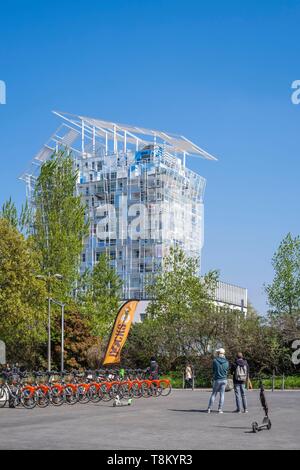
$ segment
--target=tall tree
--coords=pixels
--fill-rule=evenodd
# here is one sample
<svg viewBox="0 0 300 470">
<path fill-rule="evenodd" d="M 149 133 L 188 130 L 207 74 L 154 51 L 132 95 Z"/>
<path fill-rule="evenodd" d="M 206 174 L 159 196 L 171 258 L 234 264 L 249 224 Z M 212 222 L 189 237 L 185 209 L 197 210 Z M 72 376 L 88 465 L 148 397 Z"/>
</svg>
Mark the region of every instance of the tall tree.
<svg viewBox="0 0 300 470">
<path fill-rule="evenodd" d="M 300 236 L 292 237 L 291 233 L 288 233 L 281 243 L 278 249 L 272 259 L 272 264 L 275 274 L 272 284 L 267 285 L 265 289 L 268 296 L 268 301 L 272 310 L 277 313 L 284 312 L 292 314 L 292 312 L 300 309 Z"/>
<path fill-rule="evenodd" d="M 20 214 L 19 215 L 15 204 L 10 196 L 9 200 L 5 201 L 0 212 L 0 217 L 6 219 L 14 228 L 18 228 L 22 233 L 29 235 L 32 224 L 32 211 L 27 200 L 24 205 L 22 205 Z"/>
<path fill-rule="evenodd" d="M 216 325 L 214 313 L 213 296 L 218 274 L 214 271 L 201 279 L 198 274 L 198 261 L 189 257 L 179 248 L 171 249 L 170 254 L 165 260 L 163 270 L 155 277 L 154 282 L 149 284 L 148 291 L 152 299 L 147 309 L 149 317 L 150 327 L 157 329 L 163 337 L 160 344 L 160 348 L 169 359 L 170 363 L 174 362 L 178 357 L 183 356 L 187 357 L 200 351 L 206 353 L 214 335 Z M 149 325 L 145 322 L 145 328 Z"/>
<path fill-rule="evenodd" d="M 11 227 L 17 228 L 18 226 L 18 216 L 17 209 L 14 202 L 12 201 L 11 196 L 2 206 L 1 212 L 0 213 L 0 217 L 5 219 L 13 226 Z"/>
<path fill-rule="evenodd" d="M 83 247 L 83 242 L 88 233 L 88 223 L 85 218 L 85 208 L 80 197 L 76 195 L 77 170 L 74 169 L 73 159 L 64 150 L 53 154 L 51 159 L 43 164 L 35 188 L 33 201 L 35 210 L 33 229 L 33 238 L 37 248 L 42 253 L 41 271 L 45 274 L 53 274 L 58 273 L 63 276 L 63 280 L 60 290 L 60 295 L 69 295 L 78 276 L 81 252 Z"/>
<path fill-rule="evenodd" d="M 36 279 L 39 261 L 37 253 L 32 248 L 30 241 L 25 240 L 23 236 L 6 220 L 2 218 L 0 222 L 0 338 L 6 342 L 8 359 L 32 362 L 39 345 L 45 340 L 46 330 L 46 312 L 44 307 L 46 299 L 45 286 Z"/>
<path fill-rule="evenodd" d="M 81 312 L 75 304 L 66 305 L 65 315 L 64 332 L 64 360 L 67 368 L 89 367 L 89 357 L 90 349 L 97 344 L 97 339 L 91 333 L 91 329 L 88 318 Z M 61 357 L 61 342 L 59 336 L 61 326 L 59 314 L 56 318 L 55 331 L 53 335 L 55 342 L 53 353 L 53 361 L 59 368 Z"/>
<path fill-rule="evenodd" d="M 91 324 L 93 332 L 102 339 L 110 333 L 112 327 L 120 305 L 120 301 L 122 282 L 115 270 L 110 264 L 108 257 L 103 253 L 91 272 L 87 273 L 84 280 L 84 288 L 80 295 L 83 307 L 91 320 Z"/>
</svg>

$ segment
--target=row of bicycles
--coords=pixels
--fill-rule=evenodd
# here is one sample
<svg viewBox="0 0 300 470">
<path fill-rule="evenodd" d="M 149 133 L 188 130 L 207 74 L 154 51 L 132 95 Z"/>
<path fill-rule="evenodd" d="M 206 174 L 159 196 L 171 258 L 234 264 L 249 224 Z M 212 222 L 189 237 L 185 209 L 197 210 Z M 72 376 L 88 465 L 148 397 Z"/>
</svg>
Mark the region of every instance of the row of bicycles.
<svg viewBox="0 0 300 470">
<path fill-rule="evenodd" d="M 11 372 L 3 371 L 0 375 L 0 408 L 7 406 L 13 408 L 20 406 L 29 409 L 37 407 L 44 408 L 50 405 L 59 406 L 64 404 L 71 405 L 78 403 L 82 404 L 104 402 L 117 399 L 144 398 L 166 396 L 170 394 L 172 389 L 170 380 L 165 378 L 152 377 L 148 370 L 137 369 L 105 370 L 65 371 L 61 372 L 55 371 L 35 371 L 29 372 L 25 371 Z"/>
</svg>

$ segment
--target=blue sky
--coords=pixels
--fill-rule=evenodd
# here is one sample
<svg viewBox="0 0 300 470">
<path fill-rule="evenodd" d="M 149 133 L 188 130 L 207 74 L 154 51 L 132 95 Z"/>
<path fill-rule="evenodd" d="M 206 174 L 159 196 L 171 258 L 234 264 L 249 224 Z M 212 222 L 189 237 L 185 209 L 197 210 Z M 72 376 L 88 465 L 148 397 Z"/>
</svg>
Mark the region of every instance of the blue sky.
<svg viewBox="0 0 300 470">
<path fill-rule="evenodd" d="M 299 175 L 300 171 L 299 152 L 300 107 L 291 103 L 291 83 L 300 77 L 300 1 L 294 1 L 183 1 L 169 0 L 59 1 L 10 1 L 0 7 L 0 79 L 7 83 L 7 105 L 0 105 L 0 141 L 1 171 L 0 204 L 11 195 L 19 206 L 24 200 L 25 188 L 17 178 L 60 122 L 50 111 L 59 110 L 182 133 L 218 158 L 219 162 L 210 162 L 190 157 L 187 165 L 208 179 L 205 200 L 205 246 L 203 252 L 203 271 L 219 268 L 222 280 L 248 287 L 250 300 L 262 314 L 267 309 L 262 285 L 272 279 L 271 257 L 283 236 L 289 231 L 300 234 L 299 205 L 300 194 Z"/>
</svg>

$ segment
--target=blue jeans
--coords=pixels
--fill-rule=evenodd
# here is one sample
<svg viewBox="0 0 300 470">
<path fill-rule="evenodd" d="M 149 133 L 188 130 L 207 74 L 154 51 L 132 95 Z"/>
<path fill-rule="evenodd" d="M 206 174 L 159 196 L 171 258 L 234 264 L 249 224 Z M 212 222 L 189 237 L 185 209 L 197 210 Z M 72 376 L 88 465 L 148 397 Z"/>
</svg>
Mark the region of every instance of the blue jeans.
<svg viewBox="0 0 300 470">
<path fill-rule="evenodd" d="M 224 401 L 225 390 L 227 382 L 226 378 L 221 380 L 215 380 L 213 384 L 213 389 L 209 402 L 208 408 L 211 409 L 218 393 L 220 394 L 219 405 L 219 410 L 223 409 Z"/>
<path fill-rule="evenodd" d="M 241 401 L 242 399 L 242 401 L 244 412 L 247 408 L 247 401 L 245 393 L 245 384 L 243 383 L 239 384 L 234 384 L 234 390 L 236 402 L 236 406 L 238 411 L 242 410 L 241 409 Z M 241 400 L 240 401 L 240 397 L 241 395 Z"/>
</svg>

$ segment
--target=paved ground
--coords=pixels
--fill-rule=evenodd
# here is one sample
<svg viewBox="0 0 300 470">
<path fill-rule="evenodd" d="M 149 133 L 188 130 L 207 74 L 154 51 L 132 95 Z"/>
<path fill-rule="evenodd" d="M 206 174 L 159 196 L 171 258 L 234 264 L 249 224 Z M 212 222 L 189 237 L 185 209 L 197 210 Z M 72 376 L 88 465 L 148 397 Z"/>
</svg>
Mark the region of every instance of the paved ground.
<svg viewBox="0 0 300 470">
<path fill-rule="evenodd" d="M 208 415 L 204 412 L 208 401 L 209 393 L 204 391 L 176 390 L 168 397 L 152 398 L 135 400 L 132 406 L 115 408 L 110 403 L 106 403 L 69 406 L 65 405 L 60 408 L 50 407 L 43 409 L 26 410 L 21 408 L 13 409 L 0 409 L 0 449 L 172 449 L 300 449 L 300 392 L 267 392 L 273 427 L 270 431 L 264 431 L 257 434 L 251 433 L 251 423 L 255 420 L 260 422 L 263 416 L 258 400 L 258 391 L 249 392 L 249 415 L 237 415 L 230 413 L 234 409 L 233 392 L 227 394 L 223 416 L 216 413 Z"/>
</svg>

